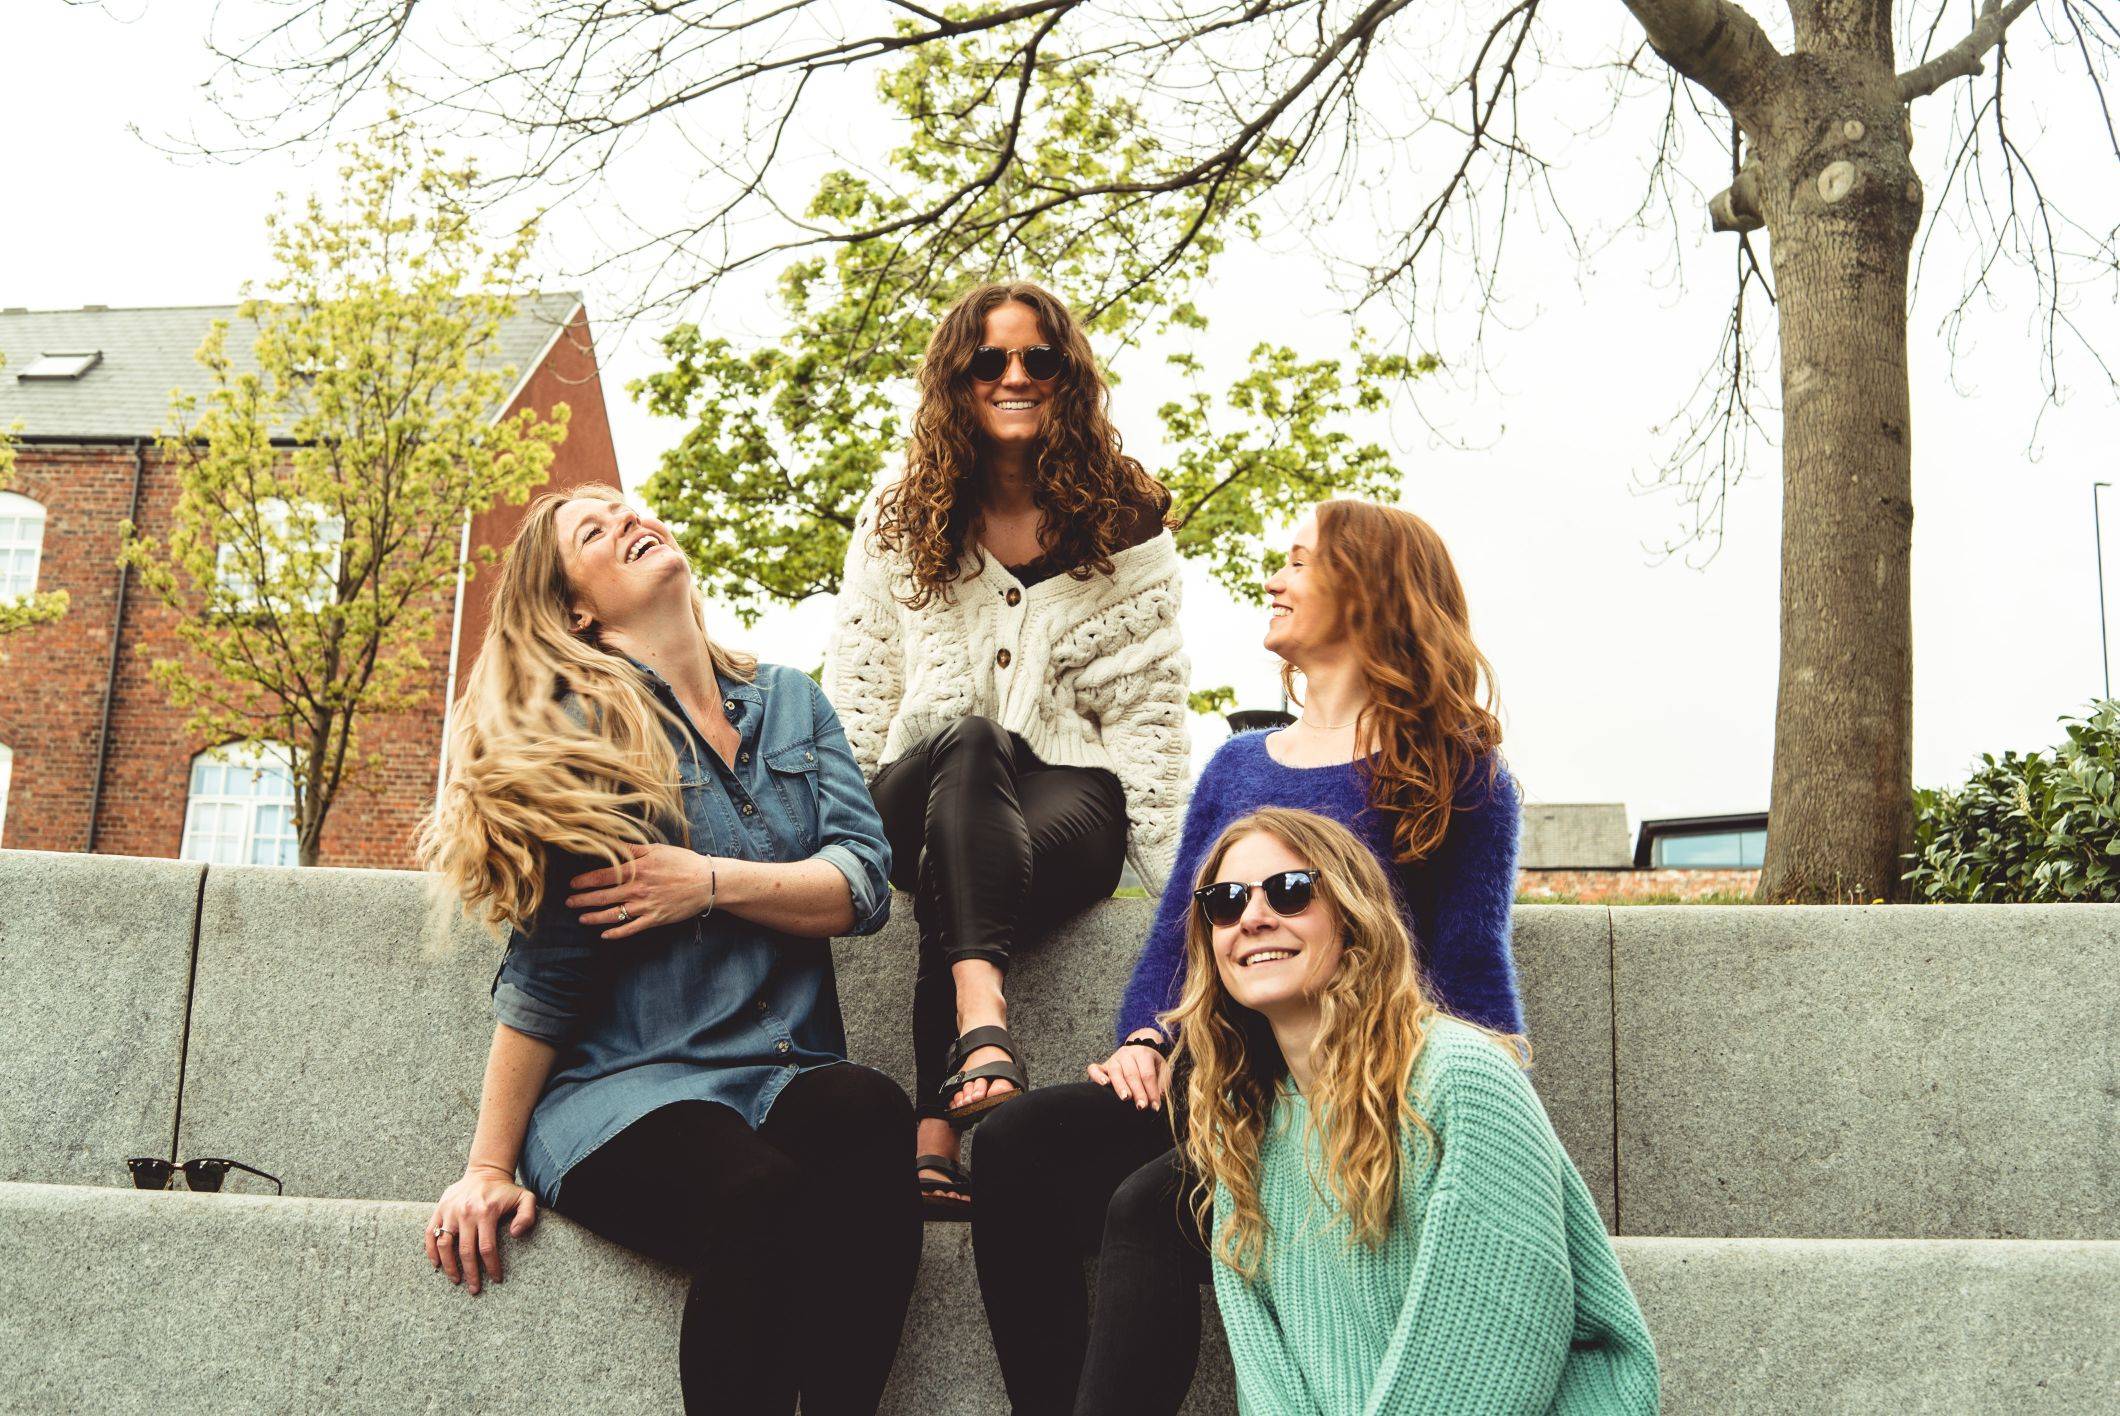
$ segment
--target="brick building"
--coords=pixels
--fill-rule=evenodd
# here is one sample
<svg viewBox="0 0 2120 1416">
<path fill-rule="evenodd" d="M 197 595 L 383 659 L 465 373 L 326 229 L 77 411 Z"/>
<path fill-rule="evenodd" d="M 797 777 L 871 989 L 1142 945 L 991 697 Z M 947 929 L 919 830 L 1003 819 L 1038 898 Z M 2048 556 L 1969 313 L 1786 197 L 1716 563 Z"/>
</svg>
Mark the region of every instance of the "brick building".
<svg viewBox="0 0 2120 1416">
<path fill-rule="evenodd" d="M 0 596 L 64 588 L 72 602 L 63 620 L 0 641 L 0 847 L 293 863 L 291 796 L 271 746 L 196 741 L 149 674 L 149 657 L 176 653 L 175 614 L 148 596 L 116 565 L 120 522 L 130 517 L 149 535 L 166 537 L 178 490 L 177 465 L 156 451 L 174 388 L 204 392 L 209 380 L 192 357 L 216 318 L 230 321 L 230 353 L 247 357 L 250 341 L 234 307 L 114 309 L 93 306 L 74 311 L 0 310 L 0 428 L 16 428 L 14 485 L 0 495 Z M 324 828 L 321 859 L 331 865 L 406 867 L 418 821 L 431 805 L 438 778 L 448 684 L 460 683 L 483 637 L 492 576 L 471 577 L 441 605 L 441 625 L 426 656 L 434 670 L 431 697 L 418 711 L 364 719 L 363 742 L 383 751 L 384 769 L 366 785 L 342 789 Z M 620 480 L 585 310 L 577 293 L 545 293 L 526 299 L 500 333 L 494 362 L 517 370 L 515 385 L 493 416 L 569 404 L 571 426 L 551 465 L 547 487 Z M 502 504 L 471 520 L 471 544 L 505 546 L 524 509 Z"/>
</svg>

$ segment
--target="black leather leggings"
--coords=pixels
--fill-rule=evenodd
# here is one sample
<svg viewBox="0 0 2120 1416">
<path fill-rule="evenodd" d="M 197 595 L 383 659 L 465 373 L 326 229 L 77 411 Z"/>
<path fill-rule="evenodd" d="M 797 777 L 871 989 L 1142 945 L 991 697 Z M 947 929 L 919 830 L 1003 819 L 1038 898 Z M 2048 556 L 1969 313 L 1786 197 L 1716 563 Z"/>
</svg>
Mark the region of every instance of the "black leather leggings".
<svg viewBox="0 0 2120 1416">
<path fill-rule="evenodd" d="M 806 1071 L 788 1083 L 755 1133 L 732 1108 L 706 1100 L 674 1102 L 636 1121 L 570 1169 L 560 1188 L 558 1211 L 605 1238 L 696 1274 L 682 1319 L 679 1365 L 686 1412 L 720 1416 L 792 1416 L 799 1394 L 805 1416 L 874 1416 L 898 1346 L 922 1245 L 918 1195 L 903 1151 L 911 1109 L 897 1084 L 870 1069 L 845 1063 Z"/>
<path fill-rule="evenodd" d="M 969 716 L 944 728 L 878 774 L 870 788 L 893 852 L 893 883 L 913 896 L 921 940 L 913 1008 L 918 1114 L 939 1117 L 947 1099 L 936 1096 L 956 1029 L 956 992 L 950 966 L 961 959 L 984 959 L 1003 969 L 1024 936 L 1111 894 L 1121 874 L 1128 829 L 1123 790 L 1114 774 L 1098 768 L 1056 768 L 1040 762 L 1021 739 L 985 717 Z"/>
<path fill-rule="evenodd" d="M 1194 1377 L 1200 1337 L 1200 1286 L 1210 1280 L 1209 1254 L 1189 1205 L 1193 1182 L 1173 1149 L 1170 1124 L 1162 1112 L 1138 1110 L 1105 1087 L 1086 1082 L 1042 1088 L 996 1111 L 974 1135 L 977 1195 L 971 1224 L 982 1297 L 1014 1416 L 1175 1416 Z M 1094 1330 L 1080 1267 L 1087 1256 L 1097 1257 Z"/>
</svg>

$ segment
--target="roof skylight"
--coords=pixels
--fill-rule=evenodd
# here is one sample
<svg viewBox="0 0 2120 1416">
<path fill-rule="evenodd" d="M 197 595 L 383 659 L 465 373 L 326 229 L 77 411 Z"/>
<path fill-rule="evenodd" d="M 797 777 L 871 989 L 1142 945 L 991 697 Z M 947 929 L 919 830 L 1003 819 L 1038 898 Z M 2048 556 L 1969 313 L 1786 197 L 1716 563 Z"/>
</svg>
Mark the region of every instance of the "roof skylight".
<svg viewBox="0 0 2120 1416">
<path fill-rule="evenodd" d="M 16 375 L 17 381 L 65 381 L 79 379 L 101 362 L 102 351 L 42 353 Z"/>
</svg>

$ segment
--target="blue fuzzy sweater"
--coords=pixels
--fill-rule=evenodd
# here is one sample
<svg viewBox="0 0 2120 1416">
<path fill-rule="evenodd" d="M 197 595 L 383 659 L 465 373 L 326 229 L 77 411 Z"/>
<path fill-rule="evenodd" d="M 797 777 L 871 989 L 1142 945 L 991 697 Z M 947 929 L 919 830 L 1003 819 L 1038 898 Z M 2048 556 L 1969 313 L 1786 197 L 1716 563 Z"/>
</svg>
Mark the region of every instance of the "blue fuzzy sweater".
<svg viewBox="0 0 2120 1416">
<path fill-rule="evenodd" d="M 1185 924 L 1201 860 L 1228 824 L 1263 806 L 1309 809 L 1347 825 L 1376 855 L 1396 883 L 1426 984 L 1446 1011 L 1504 1033 L 1524 1031 L 1510 947 L 1510 910 L 1515 895 L 1520 803 L 1514 780 L 1498 763 L 1490 783 L 1484 763 L 1477 766 L 1456 802 L 1445 839 L 1430 855 L 1418 861 L 1394 862 L 1390 845 L 1391 821 L 1369 804 L 1367 768 L 1356 763 L 1306 768 L 1287 767 L 1270 757 L 1264 731 L 1233 735 L 1211 758 L 1191 795 L 1178 852 L 1150 932 L 1120 1006 L 1117 1038 L 1156 1024 L 1156 1016 L 1176 1005 L 1182 984 Z"/>
</svg>

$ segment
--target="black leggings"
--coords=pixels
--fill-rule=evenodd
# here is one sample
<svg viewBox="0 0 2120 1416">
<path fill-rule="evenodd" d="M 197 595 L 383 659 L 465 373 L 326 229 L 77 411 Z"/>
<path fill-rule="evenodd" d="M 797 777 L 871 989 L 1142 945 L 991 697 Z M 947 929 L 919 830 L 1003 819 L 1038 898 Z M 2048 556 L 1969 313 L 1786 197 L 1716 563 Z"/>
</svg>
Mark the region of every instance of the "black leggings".
<svg viewBox="0 0 2120 1416">
<path fill-rule="evenodd" d="M 954 721 L 880 773 L 870 787 L 894 856 L 893 883 L 913 896 L 921 938 L 914 1001 L 916 1108 L 922 1117 L 941 1116 L 947 1100 L 935 1094 L 946 1075 L 947 1054 L 956 1034 L 956 997 L 951 965 L 963 959 L 984 959 L 1005 970 L 1025 924 L 1038 928 L 1110 894 L 1120 877 L 1128 831 L 1124 794 L 1114 774 L 1099 768 L 1054 768 L 1039 761 L 1021 739 L 983 716 Z"/>
<path fill-rule="evenodd" d="M 977 1194 L 972 1220 L 978 1275 L 991 1333 L 1015 1416 L 1162 1416 L 1179 1411 L 1193 1378 L 1199 1349 L 1200 1285 L 1210 1280 L 1208 1251 L 1190 1209 L 1191 1179 L 1171 1145 L 1171 1126 L 1162 1112 L 1138 1110 L 1103 1087 L 1088 1082 L 1042 1088 L 994 1112 L 976 1134 Z M 1094 1331 L 1090 1332 L 1081 1261 L 1098 1257 Z"/>
<path fill-rule="evenodd" d="M 695 1273 L 683 1317 L 678 1361 L 686 1411 L 720 1416 L 789 1416 L 800 1393 L 804 1416 L 869 1416 L 877 1410 L 898 1344 L 922 1246 L 917 1192 L 902 1149 L 911 1111 L 902 1091 L 887 1076 L 843 1063 L 804 1072 L 786 1085 L 756 1133 L 728 1106 L 706 1101 L 673 1102 L 637 1120 L 566 1173 L 557 1210 L 607 1239 Z"/>
</svg>

